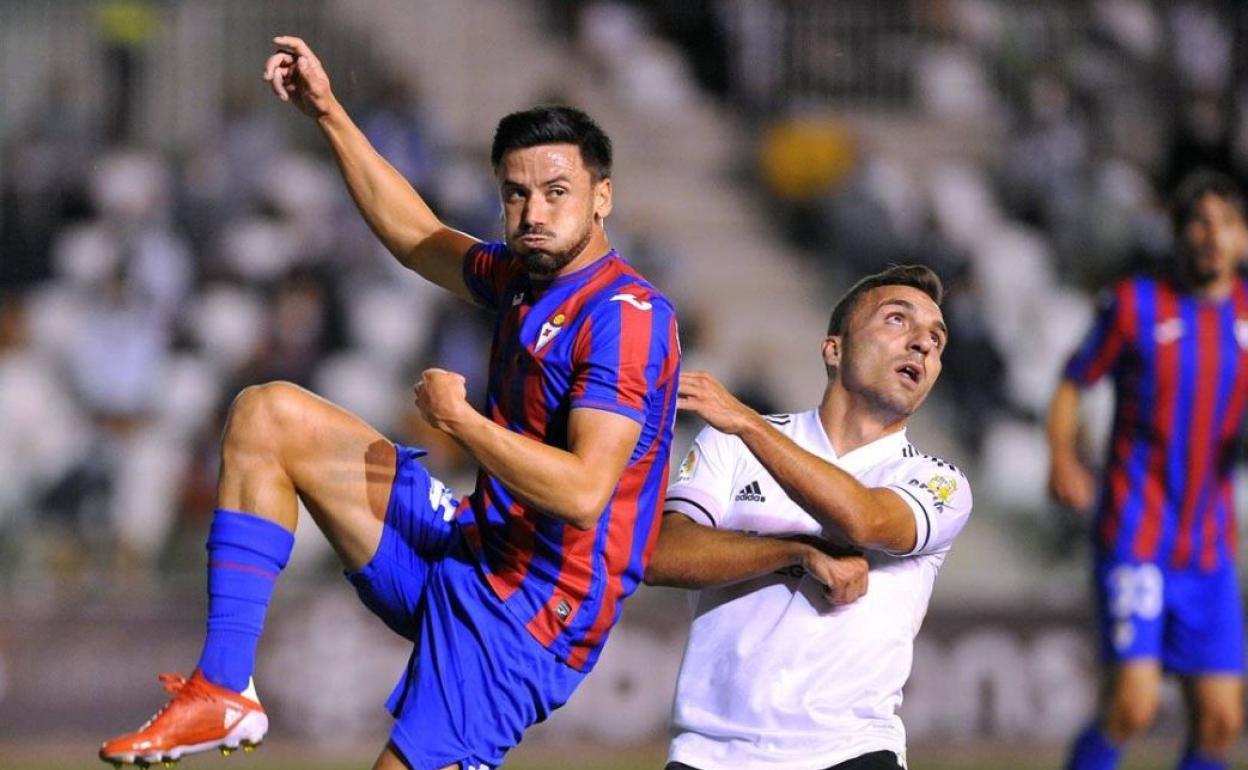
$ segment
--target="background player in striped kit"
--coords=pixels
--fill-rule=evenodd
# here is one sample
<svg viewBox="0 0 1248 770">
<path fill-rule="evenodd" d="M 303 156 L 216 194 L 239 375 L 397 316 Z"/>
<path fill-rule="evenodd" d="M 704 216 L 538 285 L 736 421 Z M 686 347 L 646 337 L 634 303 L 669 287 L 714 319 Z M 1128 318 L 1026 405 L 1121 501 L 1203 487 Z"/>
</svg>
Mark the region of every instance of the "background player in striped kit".
<svg viewBox="0 0 1248 770">
<path fill-rule="evenodd" d="M 1248 389 L 1248 282 L 1237 272 L 1248 242 L 1242 194 L 1228 177 L 1199 171 L 1180 184 L 1172 201 L 1177 253 L 1169 275 L 1128 277 L 1107 293 L 1094 326 L 1069 361 L 1050 408 L 1048 425 L 1051 453 L 1050 486 L 1056 500 L 1083 511 L 1097 505 L 1093 525 L 1097 611 L 1107 679 L 1096 719 L 1075 741 L 1068 766 L 1074 770 L 1104 770 L 1116 766 L 1124 742 L 1149 726 L 1157 711 L 1163 669 L 1181 676 L 1192 725 L 1187 750 L 1177 766 L 1183 770 L 1225 768 L 1242 725 L 1242 675 L 1244 659 L 1242 607 L 1234 562 L 1236 545 L 1231 472 Z M 1078 455 L 1080 390 L 1107 375 L 1113 379 L 1116 401 L 1114 425 L 1098 503 L 1095 480 Z"/>
<path fill-rule="evenodd" d="M 281 36 L 264 72 L 276 94 L 318 121 L 355 201 L 374 232 L 400 262 L 445 289 L 497 312 L 485 415 L 471 408 L 462 376 L 433 368 L 423 373 L 415 398 L 424 418 L 459 442 L 481 465 L 476 491 L 460 503 L 416 461 L 420 451 L 394 445 L 358 418 L 288 383 L 273 383 L 244 390 L 231 409 L 223 442 L 218 504 L 209 539 L 209 624 L 201 662 L 192 678 L 162 677 L 175 697 L 145 726 L 102 746 L 102 759 L 143 764 L 207 749 L 257 743 L 269 726 L 250 679 L 271 589 L 292 545 L 298 497 L 334 546 L 363 602 L 393 629 L 416 643 L 412 659 L 387 703 L 396 723 L 375 768 L 487 768 L 498 765 L 530 725 L 563 704 L 593 665 L 626 597 L 638 584 L 658 530 L 655 520 L 666 485 L 679 362 L 674 311 L 669 302 L 608 245 L 603 222 L 612 210 L 611 141 L 585 114 L 567 107 L 536 108 L 504 117 L 497 126 L 491 157 L 500 191 L 506 242 L 486 244 L 445 226 L 403 178 L 377 154 L 334 97 L 324 68 L 302 39 Z"/>
<path fill-rule="evenodd" d="M 798 414 L 763 417 L 742 404 L 706 373 L 696 372 L 681 377 L 680 405 L 707 420 L 668 492 L 661 535 L 646 578 L 651 582 L 700 590 L 677 685 L 668 770 L 897 770 L 905 765 L 905 730 L 896 712 L 911 667 L 914 639 L 924 616 L 938 570 L 971 512 L 970 484 L 955 466 L 920 452 L 907 441 L 905 427 L 939 377 L 947 333 L 939 305 L 943 292 L 939 279 L 927 267 L 896 267 L 861 280 L 836 304 L 821 351 L 829 378 L 818 407 Z M 863 550 L 867 556 L 833 556 L 833 543 Z M 869 561 L 870 587 L 862 596 L 864 570 Z"/>
</svg>

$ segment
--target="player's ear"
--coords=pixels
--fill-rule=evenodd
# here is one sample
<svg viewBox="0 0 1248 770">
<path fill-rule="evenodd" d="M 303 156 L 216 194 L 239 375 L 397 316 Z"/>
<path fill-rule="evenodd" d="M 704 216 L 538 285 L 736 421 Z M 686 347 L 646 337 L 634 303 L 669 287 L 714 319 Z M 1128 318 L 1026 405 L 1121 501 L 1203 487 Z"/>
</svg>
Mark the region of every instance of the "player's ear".
<svg viewBox="0 0 1248 770">
<path fill-rule="evenodd" d="M 839 366 L 842 354 L 842 337 L 838 335 L 828 335 L 823 341 L 821 350 L 824 363 L 829 370 L 835 369 Z"/>
<path fill-rule="evenodd" d="M 601 225 L 613 210 L 613 190 L 610 176 L 593 183 L 594 209 L 594 222 Z"/>
</svg>

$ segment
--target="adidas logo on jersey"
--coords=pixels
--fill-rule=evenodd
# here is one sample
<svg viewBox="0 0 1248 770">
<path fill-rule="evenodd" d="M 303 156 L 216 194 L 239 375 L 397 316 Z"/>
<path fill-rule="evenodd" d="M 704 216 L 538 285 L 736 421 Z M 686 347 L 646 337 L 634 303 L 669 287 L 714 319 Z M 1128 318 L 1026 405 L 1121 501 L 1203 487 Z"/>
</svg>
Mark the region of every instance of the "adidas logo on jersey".
<svg viewBox="0 0 1248 770">
<path fill-rule="evenodd" d="M 736 501 L 759 502 L 765 502 L 766 498 L 762 493 L 758 482 L 755 481 L 748 484 L 738 491 L 734 499 Z"/>
</svg>

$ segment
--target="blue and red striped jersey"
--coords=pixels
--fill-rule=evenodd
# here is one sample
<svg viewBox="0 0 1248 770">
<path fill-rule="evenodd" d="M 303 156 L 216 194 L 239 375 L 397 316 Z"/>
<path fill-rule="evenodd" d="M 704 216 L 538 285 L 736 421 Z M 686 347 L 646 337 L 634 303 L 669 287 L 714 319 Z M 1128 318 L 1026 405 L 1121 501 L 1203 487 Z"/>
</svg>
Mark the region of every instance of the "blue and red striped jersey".
<svg viewBox="0 0 1248 770">
<path fill-rule="evenodd" d="M 626 597 L 637 587 L 657 537 L 660 511 L 667 484 L 680 355 L 675 314 L 672 303 L 613 250 L 589 266 L 551 280 L 535 280 L 503 243 L 477 244 L 465 258 L 464 277 L 477 301 L 497 312 L 486 404 L 487 415 L 496 423 L 539 442 L 566 449 L 569 414 L 578 407 L 611 411 L 639 422 L 643 429 L 621 478 L 594 529 L 584 532 L 515 498 L 499 480 L 481 470 L 474 493 L 462 503 L 457 518 L 491 588 L 537 640 L 578 671 L 591 669 Z"/>
<path fill-rule="evenodd" d="M 1248 394 L 1248 280 L 1237 278 L 1232 295 L 1223 301 L 1203 300 L 1160 278 L 1136 277 L 1122 281 L 1109 292 L 1088 335 L 1066 365 L 1065 378 L 1083 387 L 1109 373 L 1116 393 L 1115 417 L 1096 522 L 1096 535 L 1102 551 L 1124 560 L 1166 563 L 1176 569 L 1216 570 L 1233 562 L 1236 546 L 1232 483 L 1235 448 Z"/>
</svg>

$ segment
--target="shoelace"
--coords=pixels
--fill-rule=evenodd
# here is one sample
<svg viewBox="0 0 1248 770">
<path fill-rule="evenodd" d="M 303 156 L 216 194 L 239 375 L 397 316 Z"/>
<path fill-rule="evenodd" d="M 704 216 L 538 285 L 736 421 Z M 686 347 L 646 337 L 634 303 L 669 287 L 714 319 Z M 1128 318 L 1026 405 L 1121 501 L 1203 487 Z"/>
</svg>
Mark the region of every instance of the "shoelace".
<svg viewBox="0 0 1248 770">
<path fill-rule="evenodd" d="M 140 732 L 146 729 L 160 717 L 177 699 L 189 697 L 193 698 L 208 699 L 213 696 L 195 680 L 190 680 L 177 673 L 167 672 L 158 674 L 158 679 L 166 692 L 175 697 L 164 705 L 139 728 Z"/>
<path fill-rule="evenodd" d="M 188 681 L 185 677 L 177 673 L 166 672 L 158 674 L 158 678 L 166 692 L 172 695 L 176 695 L 184 688 Z"/>
<path fill-rule="evenodd" d="M 166 692 L 175 696 L 174 700 L 183 698 L 204 699 L 210 700 L 214 698 L 214 692 L 207 687 L 202 679 L 188 679 L 177 673 L 162 673 L 157 676 Z"/>
</svg>

